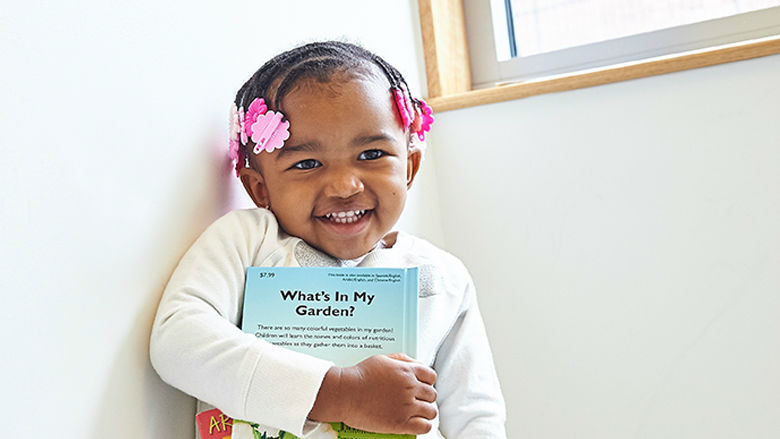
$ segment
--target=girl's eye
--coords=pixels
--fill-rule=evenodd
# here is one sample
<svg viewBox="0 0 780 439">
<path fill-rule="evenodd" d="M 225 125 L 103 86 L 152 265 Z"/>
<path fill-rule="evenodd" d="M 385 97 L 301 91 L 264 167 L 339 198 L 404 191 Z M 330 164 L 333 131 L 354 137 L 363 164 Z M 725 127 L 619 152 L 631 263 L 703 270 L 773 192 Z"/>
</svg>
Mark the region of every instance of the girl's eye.
<svg viewBox="0 0 780 439">
<path fill-rule="evenodd" d="M 368 150 L 361 153 L 359 157 L 359 160 L 375 160 L 386 155 L 384 151 L 376 149 L 371 149 L 373 150 Z"/>
<path fill-rule="evenodd" d="M 294 168 L 304 170 L 314 169 L 315 168 L 321 166 L 321 163 L 314 159 L 306 159 L 308 160 L 303 160 L 296 163 L 292 166 Z"/>
</svg>

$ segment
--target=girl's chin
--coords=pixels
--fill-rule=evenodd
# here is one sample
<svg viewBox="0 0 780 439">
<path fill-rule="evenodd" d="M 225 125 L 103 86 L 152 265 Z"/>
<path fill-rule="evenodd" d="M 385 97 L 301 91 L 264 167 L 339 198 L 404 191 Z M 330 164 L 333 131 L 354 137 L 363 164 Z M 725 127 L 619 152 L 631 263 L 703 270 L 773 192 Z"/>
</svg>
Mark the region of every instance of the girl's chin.
<svg viewBox="0 0 780 439">
<path fill-rule="evenodd" d="M 361 241 L 343 241 L 339 242 L 319 242 L 315 247 L 332 257 L 341 260 L 354 260 L 364 256 L 375 248 L 375 245 Z"/>
<path fill-rule="evenodd" d="M 333 252 L 337 254 L 330 255 L 340 260 L 354 260 L 359 258 L 367 254 L 371 249 L 367 249 L 369 250 L 356 252 L 354 251 L 346 251 L 340 252 L 342 251 Z"/>
</svg>

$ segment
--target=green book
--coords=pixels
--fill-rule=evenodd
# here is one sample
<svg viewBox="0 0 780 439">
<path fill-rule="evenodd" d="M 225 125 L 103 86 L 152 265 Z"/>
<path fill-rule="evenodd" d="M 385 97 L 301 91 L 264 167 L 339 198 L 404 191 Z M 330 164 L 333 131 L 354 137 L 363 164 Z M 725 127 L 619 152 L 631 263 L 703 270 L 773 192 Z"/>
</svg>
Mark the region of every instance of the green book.
<svg viewBox="0 0 780 439">
<path fill-rule="evenodd" d="M 351 366 L 373 355 L 400 352 L 416 358 L 417 352 L 418 304 L 418 268 L 249 267 L 247 271 L 241 329 L 273 344 L 334 362 L 338 366 Z M 374 433 L 357 430 L 340 423 L 331 424 L 334 439 L 414 439 L 415 435 L 397 435 Z M 294 435 L 281 431 L 263 431 L 262 427 L 253 423 L 254 437 L 258 439 L 298 439 Z"/>
</svg>

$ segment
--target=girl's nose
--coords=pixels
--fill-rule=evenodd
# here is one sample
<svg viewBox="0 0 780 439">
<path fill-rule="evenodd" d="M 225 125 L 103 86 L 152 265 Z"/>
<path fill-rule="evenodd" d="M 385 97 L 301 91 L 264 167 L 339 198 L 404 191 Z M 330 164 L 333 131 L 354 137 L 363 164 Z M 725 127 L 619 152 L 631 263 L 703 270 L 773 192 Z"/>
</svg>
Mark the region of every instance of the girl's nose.
<svg viewBox="0 0 780 439">
<path fill-rule="evenodd" d="M 364 186 L 361 179 L 357 173 L 350 169 L 343 168 L 341 169 L 334 169 L 326 175 L 327 180 L 325 190 L 325 194 L 330 197 L 342 198 L 346 199 L 364 191 Z"/>
</svg>

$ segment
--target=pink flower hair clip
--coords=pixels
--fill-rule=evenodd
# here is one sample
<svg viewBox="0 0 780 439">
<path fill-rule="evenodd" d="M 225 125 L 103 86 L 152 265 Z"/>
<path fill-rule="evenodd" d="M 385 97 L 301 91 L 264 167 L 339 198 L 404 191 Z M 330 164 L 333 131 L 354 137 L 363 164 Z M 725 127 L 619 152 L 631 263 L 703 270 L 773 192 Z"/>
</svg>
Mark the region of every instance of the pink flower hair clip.
<svg viewBox="0 0 780 439">
<path fill-rule="evenodd" d="M 412 131 L 416 133 L 421 142 L 425 140 L 425 133 L 429 132 L 434 121 L 431 108 L 423 99 L 418 99 L 417 103 L 420 110 L 415 114 L 415 118 L 412 124 Z"/>
<path fill-rule="evenodd" d="M 416 134 L 421 141 L 425 141 L 425 133 L 430 131 L 434 119 L 432 115 L 432 109 L 421 99 L 410 99 L 409 94 L 399 87 L 393 87 L 392 91 L 396 108 L 401 120 L 404 130 L 409 129 Z"/>
<path fill-rule="evenodd" d="M 248 166 L 248 160 L 241 145 L 246 146 L 250 138 L 255 144 L 253 150 L 254 154 L 258 154 L 262 151 L 272 152 L 276 149 L 282 148 L 284 141 L 290 137 L 289 126 L 289 121 L 283 120 L 284 116 L 281 112 L 269 110 L 263 98 L 255 98 L 245 112 L 243 107 L 237 108 L 234 103 L 231 109 L 230 120 L 229 155 L 235 164 L 237 177 L 241 168 Z"/>
</svg>

